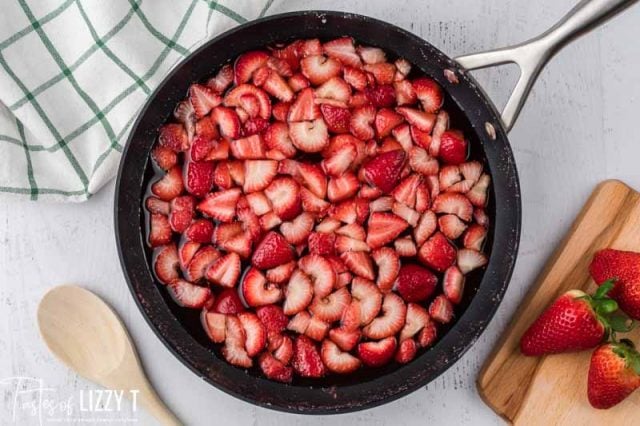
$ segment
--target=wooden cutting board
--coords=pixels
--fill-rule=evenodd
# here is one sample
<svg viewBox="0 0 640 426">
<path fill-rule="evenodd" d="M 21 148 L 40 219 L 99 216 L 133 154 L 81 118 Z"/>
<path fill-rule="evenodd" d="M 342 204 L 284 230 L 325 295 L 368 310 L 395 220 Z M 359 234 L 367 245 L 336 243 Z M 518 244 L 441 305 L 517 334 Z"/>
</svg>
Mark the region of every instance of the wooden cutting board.
<svg viewBox="0 0 640 426">
<path fill-rule="evenodd" d="M 594 425 L 603 426 L 640 425 L 640 389 L 622 403 L 608 410 L 595 410 L 589 404 L 587 398 L 587 375 L 591 352 L 555 355 L 544 357 L 523 357 L 519 351 L 519 340 L 523 333 L 535 319 L 557 296 L 570 289 L 575 288 L 591 291 L 596 287 L 588 274 L 588 267 L 595 251 L 607 247 L 628 250 L 640 251 L 640 194 L 619 181 L 611 180 L 599 184 L 578 216 L 568 234 L 551 258 L 515 315 L 509 326 L 481 371 L 477 383 L 478 390 L 482 398 L 493 410 L 507 421 L 516 425 Z M 640 347 L 640 330 L 635 330 L 629 337 Z"/>
</svg>

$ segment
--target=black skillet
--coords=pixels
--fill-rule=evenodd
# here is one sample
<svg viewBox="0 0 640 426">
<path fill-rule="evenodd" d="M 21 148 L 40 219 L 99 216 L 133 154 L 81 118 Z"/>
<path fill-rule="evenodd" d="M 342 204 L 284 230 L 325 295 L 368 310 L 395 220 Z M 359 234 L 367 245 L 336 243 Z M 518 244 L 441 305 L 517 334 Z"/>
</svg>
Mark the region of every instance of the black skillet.
<svg viewBox="0 0 640 426">
<path fill-rule="evenodd" d="M 634 1 L 596 0 L 579 4 L 554 28 L 530 44 L 459 58 L 456 62 L 417 36 L 390 24 L 363 16 L 345 13 L 315 11 L 283 14 L 248 23 L 225 33 L 202 46 L 174 69 L 151 96 L 136 121 L 123 154 L 117 181 L 115 204 L 115 224 L 120 260 L 133 297 L 153 330 L 174 355 L 195 373 L 223 391 L 254 404 L 283 411 L 310 414 L 340 413 L 364 409 L 394 400 L 428 383 L 452 366 L 478 338 L 493 316 L 508 285 L 516 259 L 520 233 L 521 213 L 519 181 L 507 133 L 538 70 L 560 44 L 583 29 L 608 17 Z M 404 367 L 392 364 L 380 369 L 364 369 L 346 377 L 330 376 L 322 380 L 295 380 L 293 384 L 286 385 L 264 379 L 258 371 L 240 369 L 230 365 L 220 357 L 199 324 L 198 313 L 177 307 L 162 286 L 156 283 L 149 267 L 150 254 L 144 242 L 144 216 L 141 201 L 153 173 L 148 154 L 156 140 L 158 127 L 170 117 L 174 107 L 184 96 L 192 82 L 205 80 L 225 63 L 246 51 L 301 38 L 331 39 L 348 34 L 361 43 L 380 47 L 391 54 L 407 59 L 422 72 L 438 81 L 446 92 L 445 107 L 457 129 L 461 128 L 470 141 L 472 156 L 485 164 L 493 179 L 487 210 L 491 223 L 486 249 L 491 259 L 484 271 L 476 271 L 467 278 L 464 299 L 455 310 L 457 321 L 442 333 L 438 342 Z M 506 108 L 503 121 L 492 103 L 461 64 L 470 69 L 505 62 L 515 62 L 522 66 L 523 76 Z"/>
</svg>

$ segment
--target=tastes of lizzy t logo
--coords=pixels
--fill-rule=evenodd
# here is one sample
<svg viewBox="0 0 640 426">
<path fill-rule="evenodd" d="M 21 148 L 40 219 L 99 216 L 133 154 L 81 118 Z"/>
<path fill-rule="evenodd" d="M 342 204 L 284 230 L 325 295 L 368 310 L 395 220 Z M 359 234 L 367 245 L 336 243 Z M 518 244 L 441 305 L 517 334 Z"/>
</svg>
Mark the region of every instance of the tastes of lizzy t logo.
<svg viewBox="0 0 640 426">
<path fill-rule="evenodd" d="M 3 394 L 3 401 L 0 410 L 0 418 L 3 425 L 7 422 L 14 424 L 43 425 L 47 423 L 64 423 L 79 422 L 112 424 L 119 423 L 137 422 L 138 396 L 139 390 L 124 391 L 120 390 L 94 389 L 81 389 L 73 393 L 64 394 L 57 389 L 47 386 L 42 379 L 31 377 L 10 377 L 0 379 L 0 388 Z"/>
</svg>

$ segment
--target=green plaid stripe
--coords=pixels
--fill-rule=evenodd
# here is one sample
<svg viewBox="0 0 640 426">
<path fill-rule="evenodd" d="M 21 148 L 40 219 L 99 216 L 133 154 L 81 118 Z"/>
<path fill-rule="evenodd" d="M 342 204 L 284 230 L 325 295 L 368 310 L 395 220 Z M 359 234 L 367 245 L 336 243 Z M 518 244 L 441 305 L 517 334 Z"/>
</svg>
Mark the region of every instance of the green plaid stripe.
<svg viewBox="0 0 640 426">
<path fill-rule="evenodd" d="M 8 105 L 8 110 L 19 116 L 25 107 L 31 107 L 55 143 L 44 144 L 33 138 L 29 131 L 29 123 L 15 118 L 16 137 L 0 127 L 0 150 L 3 144 L 21 148 L 27 175 L 25 181 L 29 186 L 10 186 L 0 181 L 0 192 L 27 195 L 33 200 L 42 195 L 88 198 L 92 195 L 89 187 L 91 177 L 96 174 L 114 151 L 122 152 L 122 142 L 137 114 L 133 110 L 125 117 L 121 117 L 116 131 L 110 114 L 134 93 L 150 94 L 155 85 L 158 70 L 168 68 L 167 60 L 172 51 L 179 59 L 189 54 L 191 50 L 200 40 L 187 41 L 190 34 L 184 32 L 191 22 L 197 5 L 203 2 L 207 7 L 207 31 L 214 14 L 220 14 L 237 23 L 247 22 L 247 18 L 229 7 L 215 0 L 193 0 L 185 6 L 184 12 L 174 32 L 169 35 L 164 34 L 142 8 L 142 0 L 126 0 L 126 13 L 101 38 L 87 11 L 94 6 L 80 0 L 67 0 L 38 19 L 36 6 L 30 6 L 26 0 L 19 0 L 18 3 L 29 23 L 6 39 L 0 42 L 0 66 L 15 87 L 19 88 L 22 94 Z M 114 95 L 104 107 L 99 108 L 94 96 L 81 86 L 75 75 L 98 50 L 123 73 L 130 78 L 133 83 Z M 51 77 L 34 86 L 30 84 L 29 79 L 15 71 L 4 53 L 6 49 L 26 39 L 34 33 L 50 55 L 58 69 Z M 109 42 L 117 37 L 122 31 L 133 23 L 134 17 L 146 32 L 163 46 L 157 57 L 144 72 L 138 73 L 116 52 L 111 48 Z M 70 84 L 74 93 L 87 107 L 92 116 L 64 136 L 50 117 L 52 106 L 42 102 L 41 95 L 64 81 Z M 59 40 L 47 33 L 46 24 L 64 18 L 72 6 L 76 7 L 83 24 L 90 34 L 92 45 L 74 60 L 66 63 L 60 52 Z M 51 155 L 61 150 L 80 185 L 77 189 L 62 189 L 48 186 L 46 176 L 35 165 L 33 156 Z M 71 142 L 80 137 L 96 125 L 100 126 L 108 143 L 89 166 L 80 164 L 78 154 L 88 140 L 71 146 Z M 256 17 L 264 15 L 274 0 L 256 1 Z M 163 5 L 154 3 L 150 11 L 154 12 Z M 141 102 L 136 98 L 137 106 Z"/>
</svg>

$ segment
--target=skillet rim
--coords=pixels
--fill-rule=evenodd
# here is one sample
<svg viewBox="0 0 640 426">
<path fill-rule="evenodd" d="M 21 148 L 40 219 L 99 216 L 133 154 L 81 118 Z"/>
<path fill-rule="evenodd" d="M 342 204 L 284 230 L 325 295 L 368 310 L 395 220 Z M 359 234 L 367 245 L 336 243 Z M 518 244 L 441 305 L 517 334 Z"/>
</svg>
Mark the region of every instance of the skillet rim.
<svg viewBox="0 0 640 426">
<path fill-rule="evenodd" d="M 475 80 L 453 60 L 421 38 L 392 24 L 359 14 L 328 11 L 304 11 L 273 15 L 243 24 L 221 34 L 205 43 L 174 67 L 149 97 L 132 127 L 120 161 L 114 197 L 114 221 L 119 259 L 130 291 L 146 322 L 171 353 L 193 372 L 214 386 L 235 397 L 262 407 L 300 414 L 331 414 L 352 412 L 391 402 L 432 381 L 454 364 L 477 340 L 495 314 L 510 280 L 516 260 L 521 227 L 521 207 L 519 182 L 514 158 L 503 126 L 495 107 Z M 142 132 L 140 127 L 152 108 L 169 108 L 169 115 L 175 102 L 164 102 L 157 96 L 183 74 L 192 71 L 195 62 L 214 45 L 243 32 L 250 32 L 263 25 L 276 25 L 289 19 L 301 21 L 316 20 L 316 25 L 339 24 L 369 26 L 405 41 L 422 55 L 422 61 L 417 61 L 415 56 L 402 55 L 422 69 L 455 69 L 460 84 L 450 85 L 443 75 L 427 72 L 443 86 L 458 108 L 465 113 L 482 145 L 491 173 L 496 206 L 495 216 L 491 218 L 494 235 L 490 258 L 476 294 L 463 314 L 435 346 L 410 363 L 387 374 L 364 382 L 337 387 L 306 387 L 286 385 L 250 375 L 214 356 L 188 333 L 171 313 L 154 282 L 144 251 L 145 244 L 140 224 L 144 176 L 152 143 L 142 149 L 143 159 L 135 149 L 141 149 L 132 141 L 153 137 Z M 492 122 L 497 136 L 494 141 L 485 132 L 484 122 Z M 321 28 L 304 28 L 308 35 L 295 35 L 292 29 L 290 37 L 311 37 Z M 461 103 L 476 107 L 472 113 L 462 108 Z M 382 46 L 387 51 L 397 52 L 403 48 Z M 141 162 L 143 167 L 131 167 L 127 164 Z M 193 78 L 187 84 L 200 79 Z M 272 43 L 260 41 L 261 45 Z"/>
</svg>

